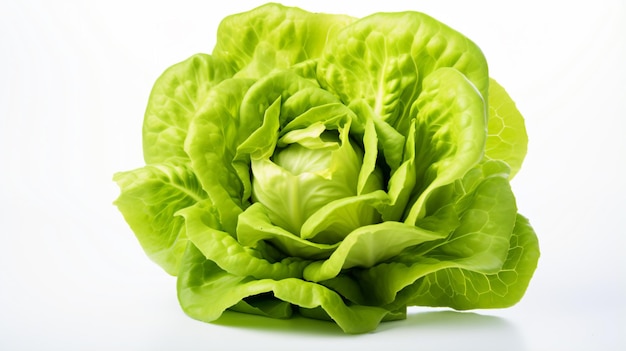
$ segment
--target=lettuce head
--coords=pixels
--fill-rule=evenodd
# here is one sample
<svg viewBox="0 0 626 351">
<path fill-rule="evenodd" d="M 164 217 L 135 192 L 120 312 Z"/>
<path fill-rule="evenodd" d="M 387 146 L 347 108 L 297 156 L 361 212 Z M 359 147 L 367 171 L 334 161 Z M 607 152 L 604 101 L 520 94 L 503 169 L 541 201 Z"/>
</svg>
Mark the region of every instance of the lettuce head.
<svg viewBox="0 0 626 351">
<path fill-rule="evenodd" d="M 405 318 L 408 306 L 443 306 L 460 310 L 508 307 L 521 300 L 539 260 L 538 240 L 528 220 L 519 214 L 509 182 L 520 168 L 526 152 L 527 137 L 522 116 L 504 89 L 489 77 L 487 63 L 479 47 L 463 35 L 427 15 L 418 12 L 376 13 L 363 18 L 316 13 L 269 3 L 251 11 L 226 17 L 219 26 L 216 46 L 211 54 L 197 54 L 168 68 L 157 80 L 148 101 L 143 127 L 144 166 L 113 176 L 122 191 L 115 203 L 149 257 L 177 279 L 178 298 L 183 310 L 191 317 L 208 322 L 218 319 L 226 309 L 284 319 L 296 314 L 333 321 L 349 334 L 373 331 L 381 321 Z"/>
</svg>

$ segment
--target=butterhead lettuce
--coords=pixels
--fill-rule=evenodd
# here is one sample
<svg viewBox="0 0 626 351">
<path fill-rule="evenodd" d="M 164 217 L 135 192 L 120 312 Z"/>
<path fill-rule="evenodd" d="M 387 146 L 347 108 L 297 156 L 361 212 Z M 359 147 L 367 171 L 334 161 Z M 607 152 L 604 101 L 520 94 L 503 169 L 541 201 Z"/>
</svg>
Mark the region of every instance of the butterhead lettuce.
<svg viewBox="0 0 626 351">
<path fill-rule="evenodd" d="M 504 89 L 489 76 L 487 63 L 479 47 L 463 35 L 427 15 L 418 12 L 378 13 L 359 19 L 341 15 L 313 13 L 271 3 L 247 12 L 230 16 L 220 23 L 213 54 L 197 54 L 167 69 L 154 83 L 143 122 L 144 167 L 114 174 L 121 191 L 116 204 L 149 257 L 177 279 L 178 298 L 183 310 L 191 317 L 210 323 L 229 310 L 287 319 L 295 313 L 308 317 L 334 320 L 347 334 L 373 331 L 381 321 L 405 318 L 407 306 L 445 306 L 460 310 L 509 307 L 521 299 L 537 265 L 539 254 L 537 238 L 528 220 L 519 214 L 509 181 L 519 171 L 526 152 L 527 137 L 522 116 Z"/>
</svg>

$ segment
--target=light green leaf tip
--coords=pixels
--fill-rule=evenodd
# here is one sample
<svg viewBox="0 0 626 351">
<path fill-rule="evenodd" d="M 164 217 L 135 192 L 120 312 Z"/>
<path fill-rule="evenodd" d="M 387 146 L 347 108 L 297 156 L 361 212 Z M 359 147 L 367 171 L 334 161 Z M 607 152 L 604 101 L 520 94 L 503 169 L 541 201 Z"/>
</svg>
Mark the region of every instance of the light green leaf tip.
<svg viewBox="0 0 626 351">
<path fill-rule="evenodd" d="M 489 96 L 489 109 L 488 132 L 485 151 L 485 158 L 489 159 L 502 160 L 508 163 L 511 168 L 511 180 L 517 173 L 521 167 L 527 151 L 528 138 L 523 116 L 521 115 L 514 102 L 502 86 L 493 79 L 490 79 Z"/>
</svg>

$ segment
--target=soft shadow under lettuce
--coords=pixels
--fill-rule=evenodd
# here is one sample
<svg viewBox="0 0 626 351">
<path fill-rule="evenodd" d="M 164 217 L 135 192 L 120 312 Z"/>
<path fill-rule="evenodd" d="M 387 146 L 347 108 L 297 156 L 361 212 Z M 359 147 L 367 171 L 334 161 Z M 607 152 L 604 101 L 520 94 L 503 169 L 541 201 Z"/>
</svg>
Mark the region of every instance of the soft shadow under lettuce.
<svg viewBox="0 0 626 351">
<path fill-rule="evenodd" d="M 256 315 L 236 312 L 228 310 L 223 313 L 221 317 L 212 323 L 213 324 L 230 327 L 272 332 L 281 333 L 285 332 L 329 336 L 333 335 L 338 336 L 347 335 L 334 323 L 328 321 L 306 318 L 298 314 L 294 314 L 294 316 L 288 319 L 277 319 Z"/>
<path fill-rule="evenodd" d="M 375 331 L 366 334 L 354 335 L 345 334 L 336 324 L 321 320 L 306 318 L 296 314 L 291 319 L 275 319 L 230 311 L 226 311 L 214 324 L 229 327 L 280 334 L 284 333 L 326 337 L 365 338 L 384 335 L 392 337 L 398 342 L 413 340 L 419 343 L 421 349 L 456 350 L 461 343 L 465 350 L 498 350 L 521 351 L 525 349 L 522 336 L 513 324 L 501 317 L 470 312 L 461 312 L 449 310 L 417 311 L 410 309 L 405 320 L 383 322 Z"/>
</svg>

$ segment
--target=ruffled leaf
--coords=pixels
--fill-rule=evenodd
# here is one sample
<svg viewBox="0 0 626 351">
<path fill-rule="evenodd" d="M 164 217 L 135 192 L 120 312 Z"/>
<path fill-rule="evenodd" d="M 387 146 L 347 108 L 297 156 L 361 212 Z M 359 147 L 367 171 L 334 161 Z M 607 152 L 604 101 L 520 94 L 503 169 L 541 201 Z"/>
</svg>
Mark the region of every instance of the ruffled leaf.
<svg viewBox="0 0 626 351">
<path fill-rule="evenodd" d="M 250 277 L 236 275 L 223 270 L 210 260 L 206 260 L 200 251 L 191 245 L 187 251 L 178 281 L 178 298 L 185 312 L 190 316 L 197 319 L 209 322 L 216 320 L 227 309 L 237 304 L 244 299 L 264 294 L 271 294 L 275 299 L 274 306 L 282 301 L 298 306 L 305 315 L 318 318 L 326 318 L 334 320 L 341 329 L 348 333 L 362 333 L 374 330 L 381 320 L 405 314 L 396 310 L 392 311 L 380 307 L 346 304 L 340 295 L 334 291 L 322 285 L 294 278 L 289 278 L 277 280 L 269 279 L 254 279 Z"/>
<path fill-rule="evenodd" d="M 204 200 L 207 196 L 203 190 L 193 172 L 185 163 L 176 162 L 161 164 L 153 164 L 131 171 L 116 173 L 114 179 L 118 184 L 121 190 L 121 194 L 114 203 L 118 208 L 133 231 L 147 255 L 167 272 L 173 275 L 177 275 L 181 258 L 188 241 L 183 218 L 176 217 L 175 213 L 196 203 Z"/>
<path fill-rule="evenodd" d="M 151 92 L 145 114 L 143 126 L 143 152 L 146 163 L 153 163 L 162 162 L 172 158 L 186 158 L 187 154 L 184 150 L 184 143 L 191 120 L 202 106 L 212 88 L 223 80 L 232 76 L 234 72 L 225 61 L 206 54 L 198 54 L 167 69 L 156 81 Z"/>
</svg>

